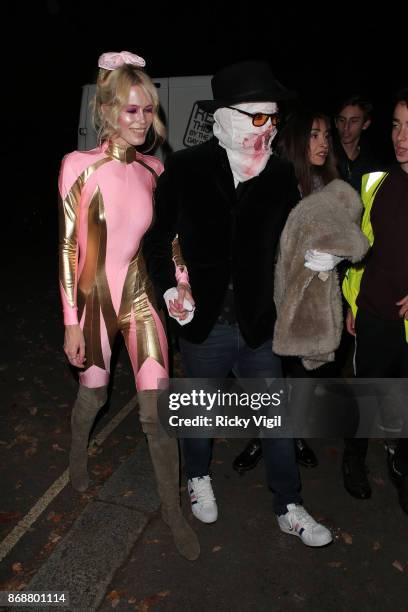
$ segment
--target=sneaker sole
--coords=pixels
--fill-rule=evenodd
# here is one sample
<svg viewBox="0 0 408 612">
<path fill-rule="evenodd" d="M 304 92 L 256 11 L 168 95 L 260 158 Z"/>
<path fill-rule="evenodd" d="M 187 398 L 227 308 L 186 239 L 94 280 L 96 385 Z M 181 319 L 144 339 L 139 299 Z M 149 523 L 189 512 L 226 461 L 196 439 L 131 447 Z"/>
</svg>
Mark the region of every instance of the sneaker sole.
<svg viewBox="0 0 408 612">
<path fill-rule="evenodd" d="M 218 513 L 217 516 L 213 519 L 209 520 L 205 520 L 195 514 L 193 508 L 191 508 L 192 513 L 195 518 L 201 522 L 205 523 L 206 524 L 211 524 L 216 522 L 218 518 Z"/>
<path fill-rule="evenodd" d="M 301 537 L 302 536 L 295 531 L 279 526 L 282 532 L 291 535 L 298 537 L 302 542 L 305 545 L 311 547 L 322 547 L 327 545 L 333 542 L 333 538 L 331 534 L 330 535 L 330 539 L 329 539 L 325 542 L 317 544 L 310 544 L 304 541 Z"/>
</svg>

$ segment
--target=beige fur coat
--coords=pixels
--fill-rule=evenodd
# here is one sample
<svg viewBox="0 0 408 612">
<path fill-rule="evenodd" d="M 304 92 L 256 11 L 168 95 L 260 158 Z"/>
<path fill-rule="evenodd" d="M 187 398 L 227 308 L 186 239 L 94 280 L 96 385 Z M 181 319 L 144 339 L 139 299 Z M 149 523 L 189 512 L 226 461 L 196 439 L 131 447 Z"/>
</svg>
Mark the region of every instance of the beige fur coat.
<svg viewBox="0 0 408 612">
<path fill-rule="evenodd" d="M 343 257 L 354 263 L 361 261 L 369 247 L 368 241 L 359 228 L 362 209 L 362 204 L 358 193 L 344 181 L 335 179 L 321 190 L 303 199 L 290 214 L 281 236 L 279 253 L 275 273 L 275 300 L 277 311 L 277 319 L 274 332 L 273 349 L 278 355 L 301 356 L 304 367 L 310 370 L 334 360 L 334 353 L 340 342 L 343 325 L 342 300 L 338 277 L 336 270 L 326 273 L 314 272 L 304 266 L 304 258 L 306 250 L 313 249 Z"/>
</svg>

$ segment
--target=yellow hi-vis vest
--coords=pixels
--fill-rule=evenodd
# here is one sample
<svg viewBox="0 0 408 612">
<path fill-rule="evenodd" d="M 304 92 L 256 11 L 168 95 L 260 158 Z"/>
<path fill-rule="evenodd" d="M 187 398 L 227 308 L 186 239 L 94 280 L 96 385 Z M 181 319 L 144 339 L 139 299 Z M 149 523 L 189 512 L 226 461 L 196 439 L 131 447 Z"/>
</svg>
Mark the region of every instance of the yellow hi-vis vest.
<svg viewBox="0 0 408 612">
<path fill-rule="evenodd" d="M 374 236 L 370 218 L 372 206 L 378 189 L 388 174 L 387 172 L 373 172 L 363 176 L 362 181 L 361 197 L 364 205 L 364 211 L 361 226 L 362 231 L 368 239 L 371 247 L 374 241 Z M 346 273 L 343 283 L 342 288 L 344 296 L 351 308 L 354 317 L 356 316 L 357 310 L 356 300 L 360 290 L 361 281 L 364 271 L 364 265 L 360 264 L 349 268 Z M 408 341 L 408 321 L 404 320 L 405 328 L 407 343 Z"/>
</svg>

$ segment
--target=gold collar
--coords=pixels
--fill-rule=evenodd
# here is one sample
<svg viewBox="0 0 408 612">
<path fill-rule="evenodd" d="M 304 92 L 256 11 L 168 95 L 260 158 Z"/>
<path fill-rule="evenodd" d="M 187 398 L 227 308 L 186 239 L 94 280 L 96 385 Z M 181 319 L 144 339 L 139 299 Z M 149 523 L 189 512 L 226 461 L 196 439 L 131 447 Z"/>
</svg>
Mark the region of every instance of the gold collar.
<svg viewBox="0 0 408 612">
<path fill-rule="evenodd" d="M 136 159 L 137 153 L 134 147 L 129 145 L 125 146 L 120 145 L 114 142 L 110 142 L 106 150 L 106 154 L 118 161 L 128 164 L 133 163 Z"/>
</svg>

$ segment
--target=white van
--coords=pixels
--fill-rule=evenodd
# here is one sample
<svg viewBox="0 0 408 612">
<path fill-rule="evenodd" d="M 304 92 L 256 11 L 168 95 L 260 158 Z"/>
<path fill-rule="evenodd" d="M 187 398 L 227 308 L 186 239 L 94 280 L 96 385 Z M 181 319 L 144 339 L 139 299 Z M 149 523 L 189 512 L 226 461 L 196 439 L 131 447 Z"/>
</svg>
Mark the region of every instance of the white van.
<svg viewBox="0 0 408 612">
<path fill-rule="evenodd" d="M 164 115 L 168 136 L 166 146 L 154 153 L 163 160 L 167 151 L 174 151 L 202 143 L 212 136 L 213 117 L 211 113 L 205 112 L 198 107 L 196 101 L 202 99 L 212 99 L 211 84 L 211 75 L 197 76 L 172 77 L 153 79 L 159 94 L 161 109 Z M 95 92 L 95 85 L 88 84 L 83 86 L 78 137 L 78 150 L 88 150 L 97 146 L 97 136 L 92 124 L 90 108 L 90 104 Z"/>
</svg>

